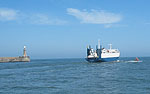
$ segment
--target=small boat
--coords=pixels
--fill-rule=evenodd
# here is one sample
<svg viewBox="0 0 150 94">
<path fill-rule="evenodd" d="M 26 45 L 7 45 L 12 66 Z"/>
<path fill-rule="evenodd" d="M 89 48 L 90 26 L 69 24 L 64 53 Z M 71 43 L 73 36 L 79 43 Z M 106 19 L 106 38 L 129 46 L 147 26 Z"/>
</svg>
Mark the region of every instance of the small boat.
<svg viewBox="0 0 150 94">
<path fill-rule="evenodd" d="M 135 61 L 139 61 L 140 60 L 136 57 Z"/>
<path fill-rule="evenodd" d="M 130 62 L 143 62 L 141 61 L 136 57 L 136 59 L 135 60 L 127 61 Z"/>
<path fill-rule="evenodd" d="M 142 62 L 143 61 L 138 61 L 132 60 L 130 61 L 126 61 L 129 62 L 136 62 L 134 63 L 138 62 Z"/>
</svg>

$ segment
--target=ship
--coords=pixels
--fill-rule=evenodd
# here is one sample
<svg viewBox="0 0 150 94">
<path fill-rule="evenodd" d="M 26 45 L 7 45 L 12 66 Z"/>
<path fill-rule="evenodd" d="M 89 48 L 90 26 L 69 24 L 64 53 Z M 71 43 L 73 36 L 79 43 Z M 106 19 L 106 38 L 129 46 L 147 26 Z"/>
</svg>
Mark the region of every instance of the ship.
<svg viewBox="0 0 150 94">
<path fill-rule="evenodd" d="M 109 44 L 109 49 L 103 48 L 101 44 L 100 46 L 100 40 L 98 40 L 98 45 L 96 45 L 96 50 L 93 50 L 95 49 L 91 48 L 90 44 L 88 47 L 87 45 L 87 55 L 86 60 L 89 62 L 107 62 L 118 61 L 118 59 L 120 56 L 120 51 L 118 49 L 114 49 L 112 48 L 112 44 Z"/>
<path fill-rule="evenodd" d="M 31 57 L 27 56 L 26 50 L 26 46 L 24 46 L 23 52 L 23 56 L 13 57 L 0 57 L 0 63 L 13 62 L 30 62 L 30 58 Z"/>
</svg>

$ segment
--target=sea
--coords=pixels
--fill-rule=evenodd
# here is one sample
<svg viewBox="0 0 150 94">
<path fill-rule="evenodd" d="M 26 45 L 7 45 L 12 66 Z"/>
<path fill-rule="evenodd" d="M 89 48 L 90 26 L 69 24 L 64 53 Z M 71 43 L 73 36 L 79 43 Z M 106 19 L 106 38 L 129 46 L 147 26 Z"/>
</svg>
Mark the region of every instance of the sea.
<svg viewBox="0 0 150 94">
<path fill-rule="evenodd" d="M 135 57 L 121 57 L 119 62 L 111 62 L 93 63 L 87 62 L 84 58 L 68 59 L 34 59 L 29 62 L 4 63 L 0 63 L 0 94 L 150 94 L 150 57 L 139 57 L 139 59 L 143 62 L 130 62 L 130 61 L 135 59 Z"/>
</svg>

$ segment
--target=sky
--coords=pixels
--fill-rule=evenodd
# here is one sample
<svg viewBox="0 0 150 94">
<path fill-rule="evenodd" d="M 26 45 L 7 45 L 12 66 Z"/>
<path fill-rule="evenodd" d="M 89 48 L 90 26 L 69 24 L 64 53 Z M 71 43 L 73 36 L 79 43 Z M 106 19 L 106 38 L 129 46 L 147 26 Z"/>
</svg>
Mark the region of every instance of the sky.
<svg viewBox="0 0 150 94">
<path fill-rule="evenodd" d="M 91 45 L 94 49 L 97 44 L 99 38 L 102 46 L 108 49 L 108 44 L 111 43 L 113 48 L 119 49 L 121 53 L 121 57 L 131 57 L 150 56 L 150 5 L 150 0 L 0 0 L 0 57 L 17 56 L 21 56 L 23 52 L 23 46 L 26 45 L 27 47 L 27 54 L 33 59 L 40 59 L 63 58 L 82 58 L 86 57 L 86 49 L 87 45 Z"/>
</svg>

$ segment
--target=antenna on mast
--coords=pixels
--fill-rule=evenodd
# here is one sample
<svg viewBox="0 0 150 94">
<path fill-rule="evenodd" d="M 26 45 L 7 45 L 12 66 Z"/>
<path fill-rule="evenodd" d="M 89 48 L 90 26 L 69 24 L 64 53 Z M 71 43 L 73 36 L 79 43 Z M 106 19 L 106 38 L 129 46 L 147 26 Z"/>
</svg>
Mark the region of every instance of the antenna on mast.
<svg viewBox="0 0 150 94">
<path fill-rule="evenodd" d="M 98 38 L 98 49 L 100 49 L 100 40 Z"/>
<path fill-rule="evenodd" d="M 108 44 L 110 48 L 111 50 L 112 48 L 112 44 Z"/>
</svg>

